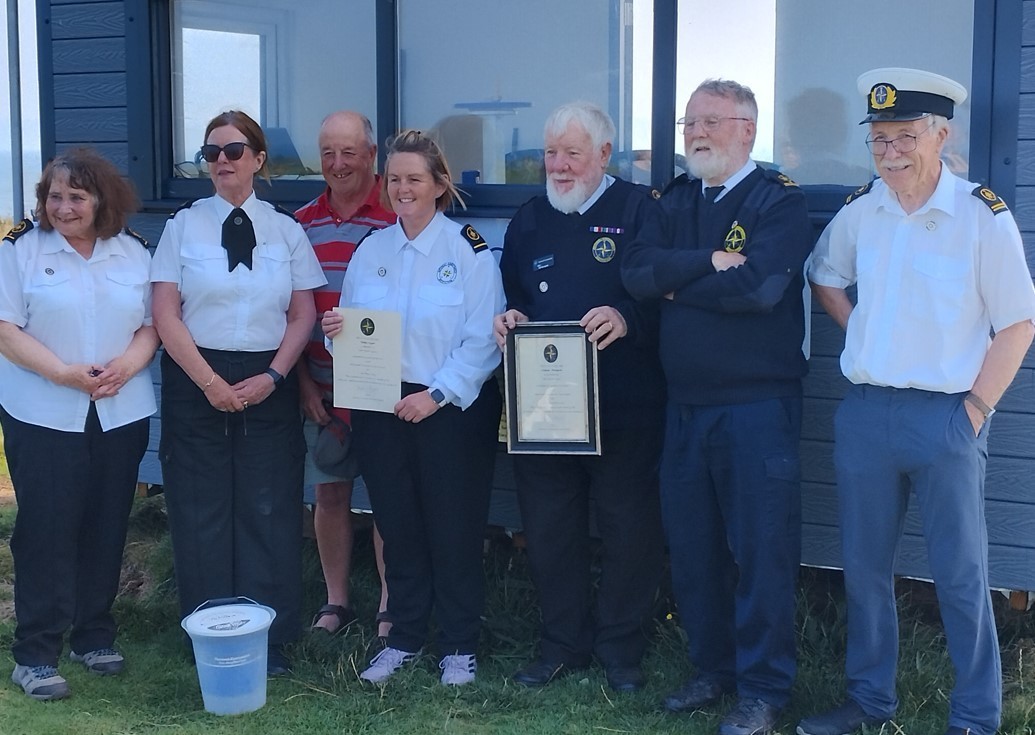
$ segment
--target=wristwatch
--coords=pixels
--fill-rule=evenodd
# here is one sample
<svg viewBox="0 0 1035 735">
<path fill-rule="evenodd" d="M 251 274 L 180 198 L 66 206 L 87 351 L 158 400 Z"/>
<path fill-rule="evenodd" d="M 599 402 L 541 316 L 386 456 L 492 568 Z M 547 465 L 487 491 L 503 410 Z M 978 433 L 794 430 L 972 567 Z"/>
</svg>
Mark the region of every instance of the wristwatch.
<svg viewBox="0 0 1035 735">
<path fill-rule="evenodd" d="M 274 389 L 278 388 L 284 381 L 285 377 L 271 367 L 263 372 L 268 375 L 273 379 Z"/>
<path fill-rule="evenodd" d="M 968 392 L 966 395 L 964 400 L 968 402 L 980 411 L 983 416 L 983 421 L 987 422 L 990 417 L 996 412 L 994 408 L 989 406 L 978 396 L 972 392 Z"/>
<path fill-rule="evenodd" d="M 433 401 L 440 407 L 445 406 L 448 402 L 445 396 L 441 390 L 436 388 L 437 389 L 430 390 L 429 393 Z"/>
</svg>

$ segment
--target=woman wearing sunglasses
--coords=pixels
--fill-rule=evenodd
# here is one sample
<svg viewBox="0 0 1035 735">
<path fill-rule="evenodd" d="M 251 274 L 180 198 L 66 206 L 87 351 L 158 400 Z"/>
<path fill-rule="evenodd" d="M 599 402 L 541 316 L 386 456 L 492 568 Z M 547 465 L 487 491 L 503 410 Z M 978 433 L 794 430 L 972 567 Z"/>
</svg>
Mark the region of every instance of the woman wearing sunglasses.
<svg viewBox="0 0 1035 735">
<path fill-rule="evenodd" d="M 293 217 L 254 196 L 253 176 L 266 173 L 267 146 L 261 127 L 242 111 L 227 111 L 209 121 L 202 148 L 216 195 L 184 206 L 169 220 L 157 249 L 152 268 L 154 321 L 166 349 L 162 359 L 162 434 L 160 450 L 181 610 L 184 616 L 209 599 L 245 596 L 277 610 L 269 635 L 268 673 L 285 674 L 290 666 L 282 648 L 300 634 L 302 478 L 305 449 L 299 412 L 298 384 L 292 369 L 309 337 L 317 318 L 311 289 L 327 283 L 307 237 Z"/>
</svg>

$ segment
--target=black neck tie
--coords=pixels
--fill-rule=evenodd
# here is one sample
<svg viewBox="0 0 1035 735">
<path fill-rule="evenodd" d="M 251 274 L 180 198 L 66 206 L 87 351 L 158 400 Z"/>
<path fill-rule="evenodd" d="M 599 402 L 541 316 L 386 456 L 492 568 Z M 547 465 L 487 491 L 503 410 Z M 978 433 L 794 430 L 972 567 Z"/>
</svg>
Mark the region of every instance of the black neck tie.
<svg viewBox="0 0 1035 735">
<path fill-rule="evenodd" d="M 720 186 L 705 187 L 704 192 L 705 200 L 709 203 L 713 203 L 725 187 L 722 185 L 718 185 Z"/>
<path fill-rule="evenodd" d="M 227 251 L 228 271 L 232 272 L 238 264 L 244 264 L 250 271 L 252 268 L 252 251 L 256 244 L 254 229 L 251 220 L 243 209 L 235 208 L 223 223 L 222 230 L 222 247 Z"/>
</svg>

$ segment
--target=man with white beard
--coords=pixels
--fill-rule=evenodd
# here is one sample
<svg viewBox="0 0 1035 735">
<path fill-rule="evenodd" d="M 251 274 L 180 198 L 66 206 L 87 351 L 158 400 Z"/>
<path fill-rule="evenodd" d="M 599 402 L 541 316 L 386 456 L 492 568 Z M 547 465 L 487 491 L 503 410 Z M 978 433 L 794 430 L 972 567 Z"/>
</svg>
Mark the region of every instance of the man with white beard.
<svg viewBox="0 0 1035 735">
<path fill-rule="evenodd" d="M 606 175 L 616 129 L 608 116 L 593 104 L 580 102 L 562 105 L 549 116 L 544 130 L 547 193 L 524 204 L 510 221 L 500 265 L 509 309 L 495 319 L 496 337 L 503 348 L 508 330 L 523 321 L 579 321 L 598 350 L 602 455 L 514 455 L 514 465 L 531 575 L 539 595 L 542 616 L 540 656 L 513 676 L 516 683 L 535 688 L 588 665 L 594 655 L 603 666 L 609 687 L 620 692 L 639 690 L 645 681 L 640 664 L 647 642 L 645 631 L 662 571 L 662 536 L 657 485 L 657 464 L 661 441 L 664 383 L 656 352 L 657 304 L 637 304 L 621 285 L 620 268 L 628 246 L 655 205 L 656 191 Z M 590 535 L 591 505 L 602 547 L 596 605 L 591 605 L 593 552 Z"/>
<path fill-rule="evenodd" d="M 660 476 L 661 500 L 670 555 L 673 589 L 696 675 L 664 700 L 665 709 L 676 712 L 697 710 L 735 692 L 739 700 L 718 726 L 720 735 L 759 735 L 771 732 L 789 698 L 796 671 L 794 615 L 801 532 L 799 442 L 805 360 L 801 349 L 804 335 L 803 265 L 814 242 L 803 192 L 785 176 L 760 168 L 749 158 L 756 134 L 757 106 L 751 90 L 733 81 L 707 80 L 692 95 L 680 121 L 690 176 L 680 176 L 664 191 L 658 211 L 629 248 L 622 267 L 624 286 L 637 298 L 660 301 L 660 354 L 669 393 Z"/>
</svg>

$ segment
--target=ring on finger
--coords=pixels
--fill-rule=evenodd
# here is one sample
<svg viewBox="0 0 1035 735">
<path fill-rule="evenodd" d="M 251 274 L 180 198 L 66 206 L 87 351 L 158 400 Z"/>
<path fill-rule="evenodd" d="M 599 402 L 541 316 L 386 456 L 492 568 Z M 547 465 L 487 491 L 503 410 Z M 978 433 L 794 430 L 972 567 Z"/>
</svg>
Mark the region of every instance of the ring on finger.
<svg viewBox="0 0 1035 735">
<path fill-rule="evenodd" d="M 250 403 L 246 400 L 245 399 L 242 403 L 244 408 L 248 408 L 249 404 Z"/>
</svg>

